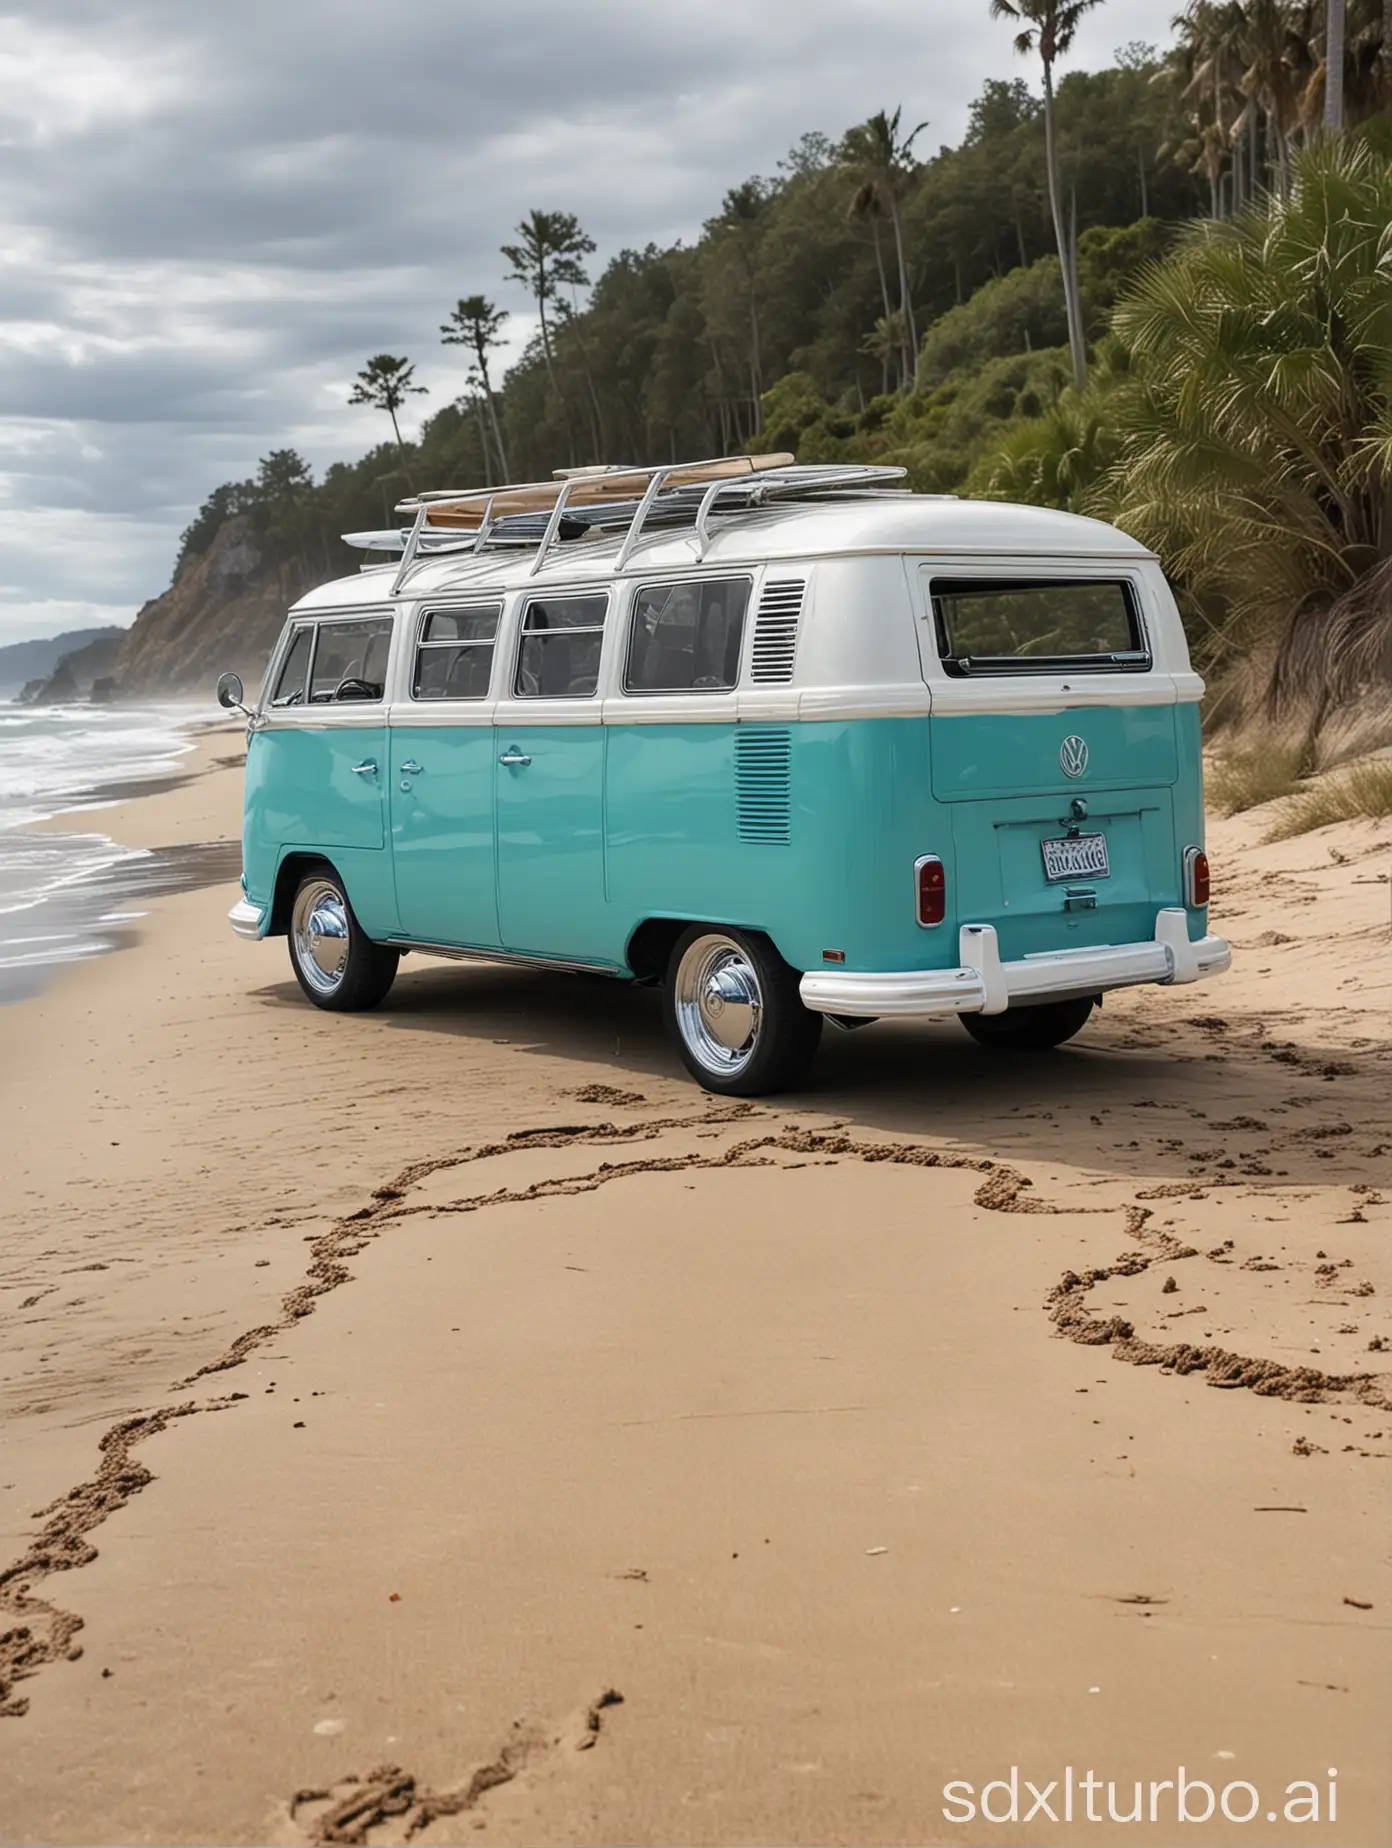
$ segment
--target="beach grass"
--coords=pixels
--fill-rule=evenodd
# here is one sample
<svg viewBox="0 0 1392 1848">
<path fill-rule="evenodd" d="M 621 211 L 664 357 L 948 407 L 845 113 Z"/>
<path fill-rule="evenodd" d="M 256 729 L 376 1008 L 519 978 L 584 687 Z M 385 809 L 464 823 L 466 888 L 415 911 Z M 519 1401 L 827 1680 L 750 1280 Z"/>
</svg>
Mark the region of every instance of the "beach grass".
<svg viewBox="0 0 1392 1848">
<path fill-rule="evenodd" d="M 1293 747 L 1270 747 L 1262 750 L 1253 749 L 1222 755 L 1210 770 L 1207 781 L 1209 801 L 1223 815 L 1232 815 L 1293 794 L 1299 789 L 1299 750 Z"/>
<path fill-rule="evenodd" d="M 1392 758 L 1381 757 L 1363 761 L 1343 771 L 1327 776 L 1286 797 L 1264 839 L 1269 842 L 1283 840 L 1343 821 L 1392 817 Z"/>
</svg>

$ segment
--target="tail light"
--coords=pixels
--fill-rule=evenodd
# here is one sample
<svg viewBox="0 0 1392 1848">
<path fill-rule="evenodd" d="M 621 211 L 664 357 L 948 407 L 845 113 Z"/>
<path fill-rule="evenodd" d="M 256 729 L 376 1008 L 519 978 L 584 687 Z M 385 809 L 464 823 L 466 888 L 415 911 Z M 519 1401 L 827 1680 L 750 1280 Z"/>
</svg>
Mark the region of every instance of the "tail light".
<svg viewBox="0 0 1392 1848">
<path fill-rule="evenodd" d="M 918 925 L 929 929 L 942 923 L 946 914 L 946 888 L 945 869 L 941 858 L 936 855 L 925 855 L 917 859 L 914 867 L 916 914 Z"/>
<path fill-rule="evenodd" d="M 1184 893 L 1186 905 L 1195 909 L 1206 907 L 1210 899 L 1210 868 L 1206 852 L 1199 846 L 1190 846 L 1185 851 L 1183 858 Z"/>
</svg>

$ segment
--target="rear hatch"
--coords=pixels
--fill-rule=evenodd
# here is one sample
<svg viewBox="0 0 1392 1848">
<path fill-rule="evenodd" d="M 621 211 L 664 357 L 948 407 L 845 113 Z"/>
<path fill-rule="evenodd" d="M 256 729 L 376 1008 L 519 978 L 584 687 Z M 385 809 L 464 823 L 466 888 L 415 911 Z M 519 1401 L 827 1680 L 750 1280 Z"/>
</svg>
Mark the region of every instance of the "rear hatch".
<svg viewBox="0 0 1392 1848">
<path fill-rule="evenodd" d="M 995 924 L 1007 960 L 1046 950 L 1150 939 L 1159 906 L 1177 901 L 1179 878 L 1174 838 L 1172 790 L 1178 774 L 1173 706 L 1101 707 L 1047 714 L 975 712 L 936 716 L 932 723 L 932 793 L 951 813 L 955 909 L 958 921 Z"/>
<path fill-rule="evenodd" d="M 1128 572 L 1103 567 L 1090 571 L 951 574 L 925 569 L 937 682 L 932 723 L 932 791 L 952 817 L 954 907 L 959 923 L 993 923 L 1005 959 L 1051 950 L 1150 939 L 1158 908 L 1177 901 L 1180 876 L 1174 838 L 1173 797 L 1178 761 L 1173 681 L 1155 670 L 1137 582 Z"/>
</svg>

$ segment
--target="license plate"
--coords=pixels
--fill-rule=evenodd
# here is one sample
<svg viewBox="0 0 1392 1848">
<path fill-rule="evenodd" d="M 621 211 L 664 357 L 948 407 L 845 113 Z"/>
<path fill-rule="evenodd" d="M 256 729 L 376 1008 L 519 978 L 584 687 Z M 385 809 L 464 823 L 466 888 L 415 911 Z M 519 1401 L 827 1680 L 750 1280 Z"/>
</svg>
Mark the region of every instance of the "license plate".
<svg viewBox="0 0 1392 1848">
<path fill-rule="evenodd" d="M 1106 840 L 1102 834 L 1082 834 L 1067 837 L 1044 839 L 1041 844 L 1046 880 L 1052 882 L 1077 878 L 1107 878 L 1110 872 Z"/>
</svg>

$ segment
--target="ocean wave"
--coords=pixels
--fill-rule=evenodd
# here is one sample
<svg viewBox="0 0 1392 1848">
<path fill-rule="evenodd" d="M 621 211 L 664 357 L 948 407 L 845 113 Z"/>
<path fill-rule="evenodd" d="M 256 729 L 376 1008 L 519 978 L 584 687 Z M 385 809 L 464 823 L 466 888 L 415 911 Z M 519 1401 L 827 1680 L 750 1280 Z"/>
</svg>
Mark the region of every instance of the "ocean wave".
<svg viewBox="0 0 1392 1848">
<path fill-rule="evenodd" d="M 97 831 L 40 832 L 41 823 L 58 815 L 92 809 L 119 791 L 178 774 L 193 744 L 192 730 L 210 716 L 206 708 L 74 707 L 20 708 L 0 707 L 0 972 L 70 962 L 101 953 L 112 946 L 114 885 L 129 886 L 132 869 L 150 854 L 124 847 Z"/>
<path fill-rule="evenodd" d="M 132 710 L 115 718 L 56 708 L 17 721 L 10 719 L 0 742 L 0 829 L 13 828 L 31 819 L 35 807 L 58 813 L 66 803 L 109 784 L 143 780 L 173 773 L 193 745 L 188 732 L 195 717 Z"/>
</svg>

